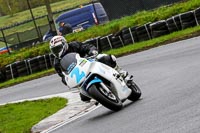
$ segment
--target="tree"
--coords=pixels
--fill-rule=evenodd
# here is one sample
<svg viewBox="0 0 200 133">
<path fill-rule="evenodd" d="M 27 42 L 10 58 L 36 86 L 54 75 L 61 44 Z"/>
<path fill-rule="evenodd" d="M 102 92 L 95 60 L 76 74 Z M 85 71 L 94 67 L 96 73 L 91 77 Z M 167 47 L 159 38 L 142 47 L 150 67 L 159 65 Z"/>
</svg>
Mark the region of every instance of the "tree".
<svg viewBox="0 0 200 133">
<path fill-rule="evenodd" d="M 28 9 L 27 2 L 27 0 L 0 0 L 0 16 L 3 15 L 9 15 L 13 16 L 15 13 L 23 11 Z M 32 9 L 33 8 L 44 5 L 44 0 L 29 0 L 31 4 Z M 50 2 L 51 3 L 57 2 L 62 0 L 49 0 Z"/>
<path fill-rule="evenodd" d="M 9 12 L 8 9 L 8 8 L 5 2 L 3 1 L 5 0 L 0 0 L 0 6 L 2 13 L 3 14 L 7 14 Z"/>
<path fill-rule="evenodd" d="M 15 0 L 5 0 L 7 1 L 3 0 L 0 0 L 0 7 L 1 9 L 3 14 L 7 14 L 13 16 L 13 14 L 17 12 L 18 10 L 18 2 Z"/>
</svg>

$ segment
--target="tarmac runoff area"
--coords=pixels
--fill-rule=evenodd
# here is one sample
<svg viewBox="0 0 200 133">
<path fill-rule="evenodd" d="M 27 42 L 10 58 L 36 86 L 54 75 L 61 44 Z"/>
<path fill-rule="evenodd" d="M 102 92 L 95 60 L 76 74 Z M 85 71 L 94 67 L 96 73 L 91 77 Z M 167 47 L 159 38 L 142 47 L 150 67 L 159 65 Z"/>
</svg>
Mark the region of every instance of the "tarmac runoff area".
<svg viewBox="0 0 200 133">
<path fill-rule="evenodd" d="M 68 123 L 81 117 L 81 116 L 85 115 L 90 112 L 101 106 L 101 105 L 96 106 L 95 103 L 95 101 L 91 100 L 91 102 L 87 103 L 83 102 L 80 100 L 79 91 L 77 90 L 75 91 L 74 91 L 58 94 L 41 97 L 30 99 L 24 99 L 19 101 L 9 102 L 12 103 L 16 103 L 25 101 L 29 101 L 41 99 L 45 99 L 55 97 L 62 97 L 68 99 L 68 101 L 67 106 L 57 112 L 51 116 L 48 117 L 44 119 L 37 124 L 32 127 L 31 132 L 34 133 L 49 133 L 54 130 Z M 0 104 L 3 105 L 5 104 Z M 8 104 L 7 102 L 6 104 Z"/>
</svg>

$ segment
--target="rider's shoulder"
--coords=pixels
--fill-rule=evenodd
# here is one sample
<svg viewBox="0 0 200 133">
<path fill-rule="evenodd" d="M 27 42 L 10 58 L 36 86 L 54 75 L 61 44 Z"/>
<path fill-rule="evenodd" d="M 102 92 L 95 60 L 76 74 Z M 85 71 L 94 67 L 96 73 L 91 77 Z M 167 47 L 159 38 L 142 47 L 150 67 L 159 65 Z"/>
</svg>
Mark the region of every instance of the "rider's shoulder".
<svg viewBox="0 0 200 133">
<path fill-rule="evenodd" d="M 69 45 L 80 44 L 82 44 L 82 42 L 77 41 L 73 41 L 69 43 Z"/>
</svg>

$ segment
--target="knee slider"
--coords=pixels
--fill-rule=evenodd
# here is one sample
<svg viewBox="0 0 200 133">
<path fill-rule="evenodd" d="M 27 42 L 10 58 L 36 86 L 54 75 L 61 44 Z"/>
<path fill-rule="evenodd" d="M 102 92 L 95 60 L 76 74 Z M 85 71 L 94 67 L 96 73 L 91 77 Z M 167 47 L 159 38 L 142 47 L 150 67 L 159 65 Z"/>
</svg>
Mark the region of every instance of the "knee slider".
<svg viewBox="0 0 200 133">
<path fill-rule="evenodd" d="M 116 62 L 116 57 L 113 55 L 111 55 L 111 58 L 113 62 Z"/>
</svg>

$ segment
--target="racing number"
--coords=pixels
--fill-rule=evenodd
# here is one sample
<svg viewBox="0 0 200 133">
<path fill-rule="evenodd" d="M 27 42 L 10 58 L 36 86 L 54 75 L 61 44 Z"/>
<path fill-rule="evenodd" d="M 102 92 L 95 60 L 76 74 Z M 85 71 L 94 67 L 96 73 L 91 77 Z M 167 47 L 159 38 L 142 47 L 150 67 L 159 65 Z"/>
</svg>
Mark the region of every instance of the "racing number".
<svg viewBox="0 0 200 133">
<path fill-rule="evenodd" d="M 82 71 L 81 73 L 78 67 L 74 68 L 74 69 L 71 73 L 70 75 L 72 79 L 75 74 L 76 82 L 79 83 L 82 78 L 85 77 L 85 73 Z"/>
</svg>

